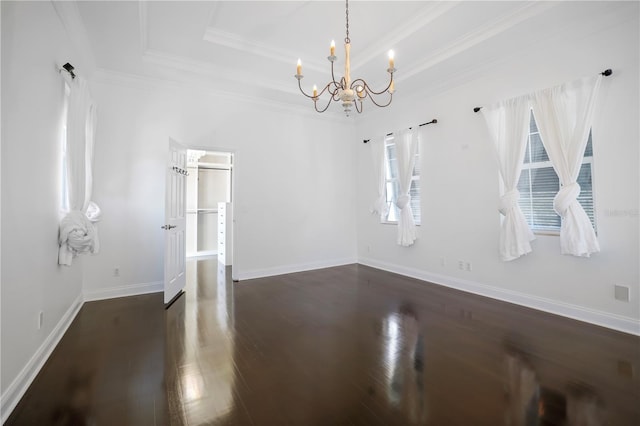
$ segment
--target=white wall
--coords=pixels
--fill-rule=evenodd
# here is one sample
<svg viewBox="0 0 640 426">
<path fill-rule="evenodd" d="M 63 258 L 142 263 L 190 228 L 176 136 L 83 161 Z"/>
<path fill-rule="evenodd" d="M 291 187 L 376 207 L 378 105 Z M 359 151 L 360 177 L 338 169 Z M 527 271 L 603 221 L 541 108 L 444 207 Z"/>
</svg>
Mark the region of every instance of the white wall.
<svg viewBox="0 0 640 426">
<path fill-rule="evenodd" d="M 2 55 L 1 59 L 2 111 L 2 215 L 1 328 L 2 350 L 1 381 L 3 418 L 35 371 L 62 332 L 59 327 L 70 320 L 81 304 L 82 260 L 77 260 L 72 267 L 58 267 L 57 262 L 57 245 L 60 198 L 60 141 L 64 86 L 63 79 L 56 67 L 68 61 L 78 65 L 81 61 L 71 45 L 51 3 L 47 2 L 2 2 Z M 37 330 L 39 311 L 44 311 L 43 329 Z"/>
<path fill-rule="evenodd" d="M 640 317 L 639 286 L 639 177 L 638 170 L 639 64 L 638 4 L 626 4 L 621 11 L 580 24 L 568 21 L 559 36 L 538 43 L 535 47 L 478 71 L 473 80 L 458 87 L 429 95 L 415 96 L 403 102 L 401 96 L 410 96 L 412 88 L 398 84 L 398 100 L 392 108 L 369 115 L 358 123 L 359 139 L 369 139 L 397 129 L 438 118 L 439 124 L 424 127 L 425 142 L 422 146 L 422 224 L 418 231 L 418 242 L 411 248 L 395 246 L 396 227 L 381 224 L 367 211 L 374 197 L 369 145 L 358 144 L 358 173 L 358 254 L 361 262 L 480 293 L 639 333 L 638 321 Z M 499 184 L 498 173 L 483 117 L 472 112 L 473 108 L 596 73 L 610 67 L 614 75 L 605 79 L 601 92 L 599 117 L 593 127 L 595 204 L 599 239 L 603 251 L 587 259 L 560 255 L 558 236 L 539 236 L 533 244 L 533 253 L 512 262 L 502 263 L 498 255 L 499 215 L 497 211 Z M 613 284 L 622 284 L 631 287 L 631 301 L 627 303 L 614 300 Z M 472 262 L 473 271 L 459 271 L 458 260 Z"/>
<path fill-rule="evenodd" d="M 248 103 L 199 91 L 178 90 L 123 81 L 120 77 L 106 74 L 91 87 L 99 109 L 95 154 L 94 198 L 104 212 L 99 227 L 101 246 L 100 256 L 86 258 L 85 291 L 89 298 L 107 297 L 128 292 L 157 289 L 163 278 L 163 243 L 165 162 L 169 136 L 193 149 L 234 151 L 234 217 L 236 221 L 234 267 L 234 275 L 239 279 L 356 261 L 355 209 L 354 128 L 352 123 L 341 118 L 336 122 L 310 115 L 300 116 L 291 111 L 277 111 L 273 105 Z M 120 277 L 113 277 L 114 266 L 120 267 Z"/>
</svg>

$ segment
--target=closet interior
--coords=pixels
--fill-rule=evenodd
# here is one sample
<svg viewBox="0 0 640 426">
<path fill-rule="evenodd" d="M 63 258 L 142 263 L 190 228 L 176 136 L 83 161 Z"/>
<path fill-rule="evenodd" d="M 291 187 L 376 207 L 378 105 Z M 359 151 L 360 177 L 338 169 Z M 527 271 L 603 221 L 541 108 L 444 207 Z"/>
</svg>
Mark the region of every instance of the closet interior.
<svg viewBox="0 0 640 426">
<path fill-rule="evenodd" d="M 187 165 L 188 172 L 186 194 L 187 201 L 186 222 L 186 251 L 187 257 L 223 255 L 221 261 L 225 264 L 230 264 L 231 240 L 230 229 L 231 194 L 233 159 L 233 154 L 226 152 L 213 152 L 197 150 L 187 150 L 187 156 L 188 160 Z"/>
</svg>

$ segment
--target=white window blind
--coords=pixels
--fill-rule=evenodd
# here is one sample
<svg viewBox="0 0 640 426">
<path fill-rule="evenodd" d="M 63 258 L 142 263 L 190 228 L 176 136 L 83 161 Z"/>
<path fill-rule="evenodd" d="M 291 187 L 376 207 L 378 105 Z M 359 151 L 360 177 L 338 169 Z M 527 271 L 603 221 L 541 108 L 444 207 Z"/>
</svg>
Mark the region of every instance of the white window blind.
<svg viewBox="0 0 640 426">
<path fill-rule="evenodd" d="M 381 215 L 381 221 L 387 223 L 398 223 L 399 210 L 395 203 L 399 192 L 398 181 L 398 165 L 396 151 L 396 147 L 393 135 L 385 137 L 385 171 L 386 193 L 386 202 L 388 207 L 387 214 Z M 421 222 L 420 201 L 420 153 L 418 147 L 415 164 L 413 171 L 411 184 L 409 193 L 411 197 L 410 203 L 413 214 L 415 224 L 419 226 Z"/>
<path fill-rule="evenodd" d="M 561 219 L 553 209 L 553 200 L 560 188 L 559 179 L 552 166 L 542 142 L 533 114 L 531 114 L 528 142 L 522 171 L 518 185 L 518 189 L 520 193 L 520 205 L 529 225 L 534 232 L 543 232 L 560 233 Z M 592 140 L 590 133 L 577 183 L 581 186 L 581 191 L 577 201 L 581 204 L 595 229 L 595 217 L 592 184 L 592 163 L 593 159 Z"/>
</svg>

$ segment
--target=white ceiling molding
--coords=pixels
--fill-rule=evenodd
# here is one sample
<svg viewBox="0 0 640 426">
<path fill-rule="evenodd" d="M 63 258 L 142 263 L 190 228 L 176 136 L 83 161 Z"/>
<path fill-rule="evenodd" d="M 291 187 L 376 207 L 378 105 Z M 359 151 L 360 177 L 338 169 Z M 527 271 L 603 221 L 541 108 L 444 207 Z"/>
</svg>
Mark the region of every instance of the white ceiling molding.
<svg viewBox="0 0 640 426">
<path fill-rule="evenodd" d="M 399 44 L 403 40 L 409 38 L 418 31 L 425 27 L 447 12 L 460 4 L 460 1 L 449 1 L 445 2 L 431 2 L 410 20 L 394 31 L 386 32 L 380 32 L 386 35 L 372 42 L 369 47 L 359 52 L 359 58 L 363 58 L 352 64 L 352 70 L 356 70 L 365 64 L 379 57 L 382 53 L 386 55 L 386 51 Z"/>
<path fill-rule="evenodd" d="M 51 0 L 54 9 L 66 31 L 72 44 L 81 57 L 79 58 L 61 58 L 66 62 L 67 60 L 75 63 L 74 67 L 76 67 L 78 74 L 85 77 L 91 75 L 96 68 L 96 63 L 86 30 L 76 2 L 57 0 Z"/>
<path fill-rule="evenodd" d="M 504 15 L 493 21 L 488 23 L 476 30 L 469 32 L 456 40 L 442 47 L 423 61 L 416 64 L 409 70 L 398 76 L 396 81 L 400 82 L 423 72 L 429 68 L 434 66 L 499 34 L 525 21 L 550 9 L 557 6 L 559 2 L 528 2 L 523 6 L 515 10 Z"/>
<path fill-rule="evenodd" d="M 174 79 L 165 79 L 122 72 L 101 68 L 97 68 L 92 79 L 93 83 L 126 87 L 142 90 L 156 91 L 161 90 L 172 90 L 178 92 L 190 91 L 199 95 L 206 93 L 214 96 L 223 103 L 230 101 L 244 103 L 256 106 L 266 110 L 282 112 L 291 115 L 303 116 L 334 123 L 336 119 L 348 121 L 351 117 L 346 117 L 341 110 L 330 111 L 320 114 L 310 108 L 302 108 L 298 105 L 276 99 L 267 99 L 263 97 L 247 95 L 220 89 L 211 85 L 198 83 L 191 80 L 178 81 Z"/>
<path fill-rule="evenodd" d="M 139 17 L 139 24 L 140 40 L 141 52 L 145 52 L 148 47 L 148 12 L 147 1 L 138 1 Z"/>
<path fill-rule="evenodd" d="M 261 78 L 259 81 L 252 78 L 252 74 L 244 71 L 230 70 L 208 62 L 194 60 L 183 56 L 170 54 L 152 49 L 147 49 L 142 56 L 143 61 L 179 71 L 192 73 L 206 78 L 210 80 L 227 80 L 232 83 L 246 85 L 250 83 L 255 86 L 279 91 L 285 93 L 296 95 L 299 93 L 297 89 L 294 85 L 285 85 L 277 81 Z"/>
<path fill-rule="evenodd" d="M 276 49 L 267 44 L 254 41 L 247 40 L 236 34 L 216 29 L 208 26 L 202 39 L 214 44 L 238 50 L 242 52 L 264 57 L 284 63 L 289 64 L 294 64 L 297 57 L 296 53 L 280 48 Z M 326 71 L 326 64 L 317 60 L 305 60 L 305 67 L 317 71 L 322 72 Z"/>
</svg>

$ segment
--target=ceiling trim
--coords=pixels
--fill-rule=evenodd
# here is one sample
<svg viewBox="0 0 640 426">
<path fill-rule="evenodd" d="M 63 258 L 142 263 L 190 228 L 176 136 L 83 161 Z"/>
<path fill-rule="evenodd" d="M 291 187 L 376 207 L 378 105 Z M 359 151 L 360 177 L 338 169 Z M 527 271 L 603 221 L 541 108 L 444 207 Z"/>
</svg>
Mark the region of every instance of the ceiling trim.
<svg viewBox="0 0 640 426">
<path fill-rule="evenodd" d="M 246 72 L 231 71 L 209 62 L 199 61 L 179 55 L 170 54 L 152 49 L 147 49 L 142 56 L 143 61 L 183 72 L 187 72 L 211 79 L 224 79 L 236 84 L 252 84 L 258 87 L 267 88 L 290 94 L 299 94 L 295 85 L 286 85 L 273 80 L 268 80 L 261 78 L 259 84 L 254 80 L 252 75 Z"/>
<path fill-rule="evenodd" d="M 218 45 L 238 50 L 242 52 L 264 57 L 291 65 L 293 70 L 297 56 L 293 51 L 280 49 L 276 49 L 267 44 L 259 42 L 244 39 L 237 34 L 216 29 L 212 27 L 207 27 L 202 40 Z M 326 65 L 317 60 L 309 59 L 305 59 L 304 67 L 317 71 L 322 72 L 326 70 Z"/>
<path fill-rule="evenodd" d="M 363 49 L 357 57 L 363 58 L 352 64 L 352 69 L 357 69 L 368 63 L 381 54 L 381 49 L 385 52 L 422 29 L 441 16 L 461 3 L 460 1 L 448 1 L 446 2 L 431 2 L 411 19 L 400 27 L 392 31 L 386 33 L 387 35 L 371 43 L 370 46 L 376 46 Z"/>
<path fill-rule="evenodd" d="M 145 52 L 148 48 L 148 10 L 147 1 L 138 1 L 139 17 L 139 28 L 140 40 L 141 52 Z"/>
<path fill-rule="evenodd" d="M 299 104 L 294 104 L 276 99 L 266 99 L 259 96 L 255 96 L 222 90 L 210 84 L 204 84 L 188 80 L 180 81 L 173 79 L 166 79 L 123 72 L 102 68 L 98 68 L 93 75 L 92 83 L 129 87 L 141 90 L 165 90 L 192 91 L 198 94 L 206 93 L 213 95 L 223 103 L 231 101 L 246 103 L 272 111 L 276 111 L 313 118 L 319 120 L 334 121 L 338 119 L 349 120 L 342 111 L 328 111 L 321 114 L 312 109 Z"/>
<path fill-rule="evenodd" d="M 85 27 L 76 2 L 51 0 L 52 5 L 66 31 L 71 43 L 80 55 L 80 58 L 74 58 L 64 59 L 75 62 L 79 59 L 81 68 L 78 74 L 87 76 L 92 74 L 96 68 L 96 64 L 87 32 Z"/>
<path fill-rule="evenodd" d="M 557 6 L 556 2 L 529 2 L 517 9 L 499 17 L 476 30 L 469 32 L 452 42 L 443 46 L 434 53 L 424 60 L 414 65 L 410 70 L 399 75 L 396 79 L 400 82 L 423 72 L 428 69 L 493 37 L 529 19 Z"/>
</svg>

